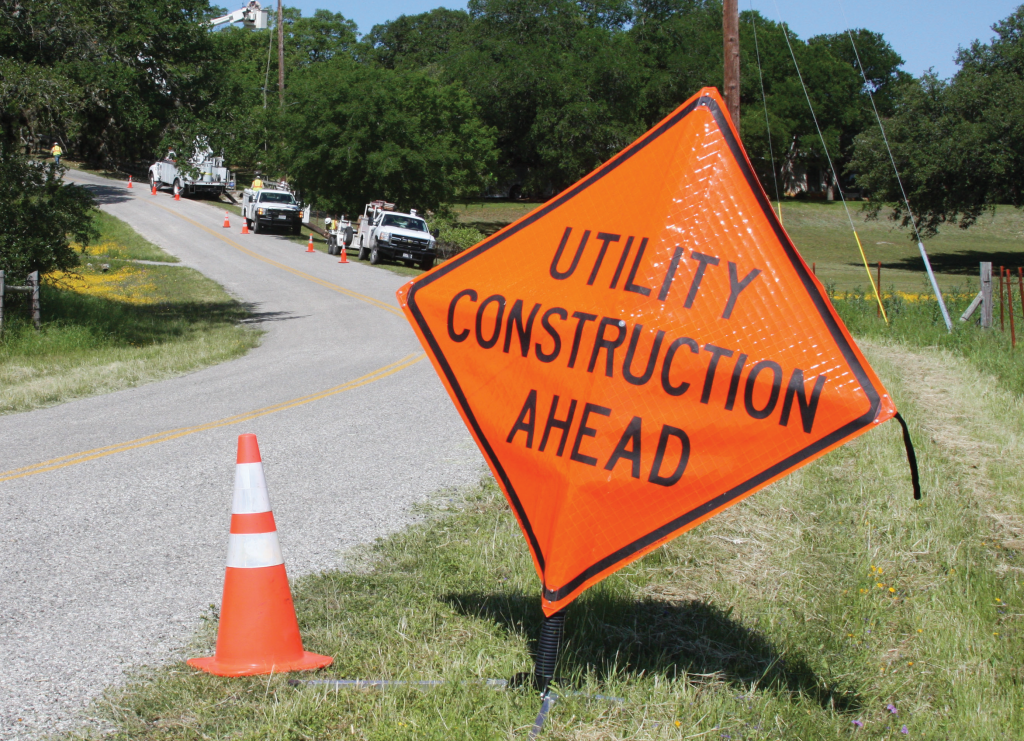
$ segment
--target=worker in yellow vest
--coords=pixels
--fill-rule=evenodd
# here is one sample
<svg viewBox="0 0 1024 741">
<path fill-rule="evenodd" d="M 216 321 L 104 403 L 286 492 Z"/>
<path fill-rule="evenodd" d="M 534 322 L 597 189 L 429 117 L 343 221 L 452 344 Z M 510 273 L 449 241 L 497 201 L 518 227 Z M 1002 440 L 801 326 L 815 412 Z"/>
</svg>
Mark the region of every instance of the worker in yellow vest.
<svg viewBox="0 0 1024 741">
<path fill-rule="evenodd" d="M 260 176 L 260 172 L 258 170 L 255 175 L 255 178 L 250 189 L 257 190 L 263 189 L 264 185 L 262 180 Z"/>
<path fill-rule="evenodd" d="M 55 160 L 55 164 L 59 165 L 60 158 L 62 155 L 62 149 L 56 141 L 51 149 L 51 154 Z"/>
</svg>

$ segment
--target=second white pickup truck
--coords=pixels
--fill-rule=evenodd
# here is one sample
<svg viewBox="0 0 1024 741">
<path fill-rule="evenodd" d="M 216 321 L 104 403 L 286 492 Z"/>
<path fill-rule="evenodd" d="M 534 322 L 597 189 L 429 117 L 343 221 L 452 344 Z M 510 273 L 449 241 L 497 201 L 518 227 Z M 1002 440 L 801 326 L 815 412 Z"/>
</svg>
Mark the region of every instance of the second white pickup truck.
<svg viewBox="0 0 1024 741">
<path fill-rule="evenodd" d="M 254 234 L 270 228 L 286 228 L 296 235 L 301 233 L 302 219 L 301 206 L 289 190 L 247 189 L 243 192 L 242 214 Z"/>
</svg>

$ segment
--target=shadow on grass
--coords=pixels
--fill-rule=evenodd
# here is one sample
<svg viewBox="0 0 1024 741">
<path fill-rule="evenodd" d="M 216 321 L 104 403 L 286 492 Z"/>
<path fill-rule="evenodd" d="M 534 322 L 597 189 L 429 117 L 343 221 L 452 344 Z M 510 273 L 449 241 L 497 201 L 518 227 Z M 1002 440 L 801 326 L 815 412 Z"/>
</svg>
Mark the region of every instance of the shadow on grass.
<svg viewBox="0 0 1024 741">
<path fill-rule="evenodd" d="M 601 680 L 614 676 L 676 675 L 687 674 L 692 678 L 715 676 L 746 692 L 753 686 L 807 697 L 825 708 L 847 713 L 862 707 L 862 700 L 855 691 L 838 686 L 816 672 L 800 657 L 786 656 L 764 636 L 731 617 L 731 612 L 699 601 L 671 602 L 648 599 L 630 599 L 596 590 L 585 595 L 567 609 L 564 647 L 559 660 L 560 674 L 565 678 L 591 672 Z M 490 621 L 515 634 L 538 637 L 541 619 L 537 595 L 461 593 L 448 595 L 444 600 L 462 613 Z"/>
<path fill-rule="evenodd" d="M 41 300 L 44 336 L 52 335 L 57 345 L 45 342 L 31 342 L 37 352 L 55 352 L 92 347 L 143 346 L 168 342 L 202 328 L 238 324 L 288 320 L 294 316 L 284 312 L 260 312 L 256 306 L 230 300 L 165 302 L 149 304 L 130 304 L 97 296 L 85 295 L 43 284 L 41 291 Z M 12 332 L 22 325 L 29 326 L 29 309 L 23 302 L 10 301 L 5 307 L 5 323 Z M 57 338 L 61 330 L 77 330 L 73 347 L 63 347 Z"/>
<path fill-rule="evenodd" d="M 958 252 L 929 254 L 929 260 L 933 269 L 936 273 L 977 277 L 980 271 L 979 262 L 992 262 L 997 277 L 999 265 L 1010 268 L 1015 275 L 1018 267 L 1024 267 L 1024 249 L 1020 252 L 984 252 L 976 250 L 967 250 Z M 925 273 L 924 263 L 919 255 L 882 263 L 883 268 Z M 852 262 L 847 263 L 852 266 L 862 267 L 862 262 Z"/>
</svg>

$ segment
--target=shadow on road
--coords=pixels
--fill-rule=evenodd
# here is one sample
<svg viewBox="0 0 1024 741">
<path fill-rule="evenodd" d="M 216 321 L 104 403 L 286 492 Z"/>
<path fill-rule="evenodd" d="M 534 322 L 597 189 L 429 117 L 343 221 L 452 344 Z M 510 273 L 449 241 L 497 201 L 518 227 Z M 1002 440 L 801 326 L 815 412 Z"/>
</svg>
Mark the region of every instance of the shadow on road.
<svg viewBox="0 0 1024 741">
<path fill-rule="evenodd" d="M 118 185 L 106 185 L 87 183 L 79 183 L 80 186 L 88 190 L 94 197 L 98 205 L 107 205 L 121 203 L 128 201 L 133 197 L 133 192 L 127 189 L 126 184 Z"/>
<path fill-rule="evenodd" d="M 840 712 L 852 712 L 863 706 L 858 693 L 816 673 L 804 659 L 782 653 L 768 638 L 729 616 L 731 612 L 699 601 L 671 602 L 649 599 L 631 600 L 595 591 L 569 606 L 565 627 L 565 644 L 559 664 L 561 676 L 571 677 L 589 671 L 601 679 L 613 675 L 674 675 L 707 676 L 714 675 L 746 692 L 755 682 L 759 687 L 809 697 L 825 708 L 833 708 Z M 492 621 L 510 633 L 537 637 L 541 618 L 537 595 L 461 593 L 448 595 L 445 600 L 461 613 Z"/>
<path fill-rule="evenodd" d="M 256 306 L 251 304 L 242 304 L 248 316 L 240 322 L 244 324 L 254 324 L 266 322 L 286 321 L 293 319 L 303 318 L 308 315 L 300 315 L 289 312 L 279 311 L 258 311 Z"/>
</svg>

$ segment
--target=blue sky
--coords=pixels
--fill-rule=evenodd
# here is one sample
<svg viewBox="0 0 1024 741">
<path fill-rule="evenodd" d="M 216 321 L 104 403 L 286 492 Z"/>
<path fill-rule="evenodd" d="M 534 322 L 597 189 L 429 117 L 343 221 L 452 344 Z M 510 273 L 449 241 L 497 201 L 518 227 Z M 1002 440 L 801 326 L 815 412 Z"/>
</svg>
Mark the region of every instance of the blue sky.
<svg viewBox="0 0 1024 741">
<path fill-rule="evenodd" d="M 882 33 L 906 61 L 905 70 L 917 76 L 930 67 L 943 77 L 949 77 L 957 70 L 953 58 L 958 47 L 980 38 L 986 41 L 992 36 L 991 25 L 1008 15 L 1020 4 L 1016 0 L 846 0 L 800 0 L 739 0 L 742 11 L 753 7 L 769 18 L 777 20 L 776 1 L 783 18 L 797 34 L 804 38 L 822 33 L 844 31 L 843 8 L 852 27 L 864 27 Z M 287 5 L 299 7 L 307 16 L 319 7 L 339 12 L 357 22 L 361 34 L 369 31 L 372 26 L 403 14 L 416 14 L 436 7 L 465 8 L 466 3 L 453 0 L 434 2 L 427 0 L 392 0 L 388 2 L 353 2 L 349 0 L 284 0 Z M 219 0 L 219 4 L 234 10 L 233 0 Z M 265 5 L 277 5 L 271 0 L 265 0 Z"/>
</svg>

